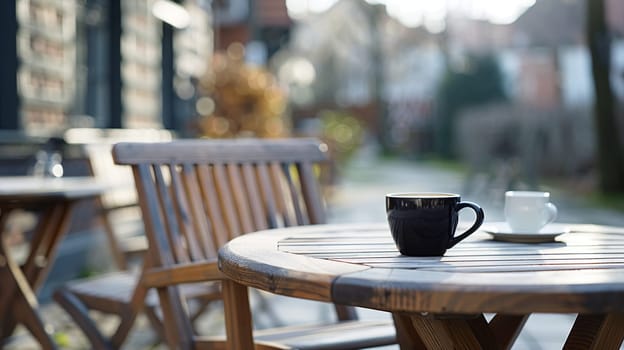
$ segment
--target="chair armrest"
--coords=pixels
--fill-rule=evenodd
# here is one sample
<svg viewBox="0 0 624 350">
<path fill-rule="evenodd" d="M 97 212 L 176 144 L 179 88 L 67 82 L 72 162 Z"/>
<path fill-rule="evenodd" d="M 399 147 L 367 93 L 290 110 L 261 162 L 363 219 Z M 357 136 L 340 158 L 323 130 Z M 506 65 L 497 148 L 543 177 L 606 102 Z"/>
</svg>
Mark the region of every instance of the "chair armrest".
<svg viewBox="0 0 624 350">
<path fill-rule="evenodd" d="M 202 282 L 215 281 L 227 279 L 227 276 L 222 273 L 218 268 L 217 259 L 212 260 L 199 263 L 180 264 L 168 267 L 151 268 L 146 270 L 143 274 L 141 282 L 145 287 L 150 288 L 161 287 L 179 284 Z"/>
</svg>

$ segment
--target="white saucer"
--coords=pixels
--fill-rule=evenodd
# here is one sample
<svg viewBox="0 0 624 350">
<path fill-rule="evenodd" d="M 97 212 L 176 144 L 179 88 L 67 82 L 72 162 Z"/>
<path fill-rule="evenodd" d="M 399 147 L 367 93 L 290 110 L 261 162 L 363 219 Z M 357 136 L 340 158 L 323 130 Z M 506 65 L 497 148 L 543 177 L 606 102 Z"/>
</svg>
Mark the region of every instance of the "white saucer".
<svg viewBox="0 0 624 350">
<path fill-rule="evenodd" d="M 492 235 L 494 240 L 501 241 L 519 243 L 538 243 L 553 242 L 557 236 L 570 232 L 569 228 L 565 226 L 557 224 L 551 224 L 547 225 L 538 232 L 513 232 L 505 222 L 500 222 L 494 223 L 485 223 L 481 228 L 481 230 Z"/>
</svg>

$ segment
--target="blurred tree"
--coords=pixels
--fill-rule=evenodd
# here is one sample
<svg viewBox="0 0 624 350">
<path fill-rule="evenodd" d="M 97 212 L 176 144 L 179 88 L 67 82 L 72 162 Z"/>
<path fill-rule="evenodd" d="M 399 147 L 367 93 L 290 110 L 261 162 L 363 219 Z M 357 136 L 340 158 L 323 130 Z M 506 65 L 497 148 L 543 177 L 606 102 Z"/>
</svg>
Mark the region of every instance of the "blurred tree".
<svg viewBox="0 0 624 350">
<path fill-rule="evenodd" d="M 597 135 L 598 165 L 600 176 L 600 189 L 606 193 L 624 193 L 624 151 L 615 111 L 615 103 L 614 96 L 610 82 L 611 52 L 611 36 L 605 18 L 605 0 L 587 0 L 587 20 L 586 31 L 592 63 L 592 71 L 594 79 L 595 100 L 594 115 Z"/>
<path fill-rule="evenodd" d="M 447 70 L 438 90 L 437 117 L 435 123 L 435 147 L 438 154 L 446 158 L 454 156 L 454 140 L 453 131 L 455 118 L 459 111 L 467 107 L 475 106 L 506 99 L 502 75 L 497 62 L 493 56 L 469 56 L 455 64 L 449 64 Z"/>
<path fill-rule="evenodd" d="M 274 76 L 265 68 L 247 65 L 244 61 L 244 48 L 239 42 L 228 47 L 226 54 L 214 54 L 211 68 L 200 80 L 199 85 L 200 97 L 197 102 L 197 111 L 200 115 L 197 127 L 200 136 L 215 138 L 246 137 L 261 137 L 266 138 L 287 136 L 289 132 L 286 116 L 286 95 L 278 85 Z"/>
<path fill-rule="evenodd" d="M 339 163 L 343 163 L 349 159 L 362 143 L 364 134 L 364 129 L 360 120 L 350 113 L 338 110 L 324 110 L 319 113 L 319 118 L 322 123 L 321 135 L 324 141 L 330 145 L 330 151 L 334 160 Z"/>
</svg>

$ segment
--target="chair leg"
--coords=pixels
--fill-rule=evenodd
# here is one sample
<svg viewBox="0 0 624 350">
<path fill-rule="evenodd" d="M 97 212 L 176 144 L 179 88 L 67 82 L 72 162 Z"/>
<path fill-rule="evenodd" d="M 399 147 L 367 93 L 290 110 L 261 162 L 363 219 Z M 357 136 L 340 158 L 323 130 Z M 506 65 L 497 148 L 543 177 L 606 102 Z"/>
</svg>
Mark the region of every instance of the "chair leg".
<svg viewBox="0 0 624 350">
<path fill-rule="evenodd" d="M 68 313 L 83 332 L 91 343 L 94 349 L 114 349 L 114 348 L 110 341 L 104 337 L 88 314 L 88 310 L 76 296 L 62 288 L 54 292 L 53 299 Z"/>
<path fill-rule="evenodd" d="M 199 299 L 201 300 L 197 300 L 198 305 L 190 313 L 191 322 L 194 324 L 202 315 L 207 309 L 208 307 L 214 300 Z"/>
<path fill-rule="evenodd" d="M 165 339 L 162 337 L 165 333 L 163 322 L 157 313 L 156 307 L 150 307 L 145 307 L 144 312 L 153 329 L 156 334 L 157 340 L 155 340 L 159 343 L 165 343 Z"/>
</svg>

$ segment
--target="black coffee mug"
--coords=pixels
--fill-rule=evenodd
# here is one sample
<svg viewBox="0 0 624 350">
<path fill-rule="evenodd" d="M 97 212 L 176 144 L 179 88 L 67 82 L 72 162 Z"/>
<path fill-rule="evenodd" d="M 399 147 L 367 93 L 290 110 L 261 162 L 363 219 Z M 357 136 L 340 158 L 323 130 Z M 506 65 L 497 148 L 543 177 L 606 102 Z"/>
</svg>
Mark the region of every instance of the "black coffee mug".
<svg viewBox="0 0 624 350">
<path fill-rule="evenodd" d="M 484 221 L 484 212 L 478 204 L 461 200 L 460 195 L 448 193 L 434 193 L 423 192 L 419 193 L 395 193 L 386 195 L 386 211 L 391 232 L 395 243 L 401 254 L 411 256 L 441 256 L 450 248 L 477 230 Z M 456 236 L 455 233 L 458 222 L 458 212 L 464 208 L 470 208 L 476 212 L 476 219 L 473 225 L 466 231 Z"/>
</svg>

